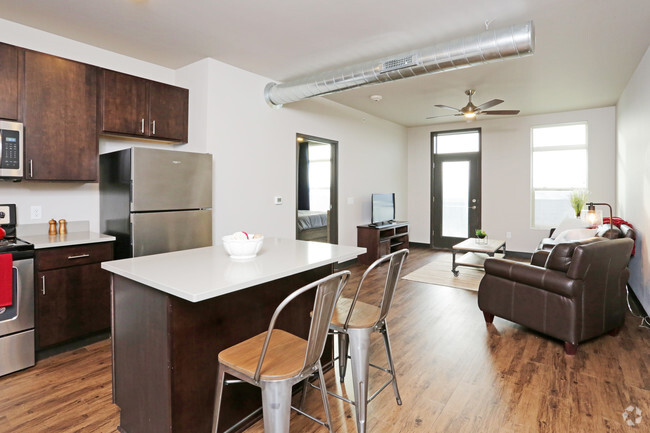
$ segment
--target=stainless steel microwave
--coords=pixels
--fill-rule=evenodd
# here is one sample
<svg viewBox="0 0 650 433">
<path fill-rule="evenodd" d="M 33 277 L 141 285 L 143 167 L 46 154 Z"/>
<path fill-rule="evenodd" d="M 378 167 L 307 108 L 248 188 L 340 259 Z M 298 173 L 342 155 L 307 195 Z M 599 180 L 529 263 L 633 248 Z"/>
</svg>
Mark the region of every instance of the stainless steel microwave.
<svg viewBox="0 0 650 433">
<path fill-rule="evenodd" d="M 0 179 L 17 181 L 22 180 L 23 176 L 23 124 L 18 122 L 0 120 Z"/>
</svg>

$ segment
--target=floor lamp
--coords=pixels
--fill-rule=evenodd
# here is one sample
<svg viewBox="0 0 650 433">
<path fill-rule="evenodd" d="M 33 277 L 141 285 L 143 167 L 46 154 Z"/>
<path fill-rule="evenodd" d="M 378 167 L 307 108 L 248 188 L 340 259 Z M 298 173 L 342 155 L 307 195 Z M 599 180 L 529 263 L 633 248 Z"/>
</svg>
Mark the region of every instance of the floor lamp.
<svg viewBox="0 0 650 433">
<path fill-rule="evenodd" d="M 588 208 L 588 212 L 587 219 L 591 224 L 594 224 L 596 220 L 597 216 L 595 210 L 595 206 L 602 205 L 608 206 L 610 211 L 610 229 L 613 230 L 613 218 L 612 207 L 607 203 L 598 203 L 591 202 L 587 203 Z"/>
</svg>

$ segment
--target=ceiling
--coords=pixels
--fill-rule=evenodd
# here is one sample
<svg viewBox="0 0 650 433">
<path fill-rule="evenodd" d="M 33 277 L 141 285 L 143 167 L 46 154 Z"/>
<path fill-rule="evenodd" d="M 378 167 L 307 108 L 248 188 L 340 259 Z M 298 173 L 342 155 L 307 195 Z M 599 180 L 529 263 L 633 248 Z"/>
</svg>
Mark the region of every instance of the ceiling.
<svg viewBox="0 0 650 433">
<path fill-rule="evenodd" d="M 490 20 L 489 28 L 500 28 L 533 20 L 536 32 L 536 50 L 533 56 L 355 89 L 327 96 L 332 100 L 405 126 L 415 126 L 459 119 L 452 117 L 429 120 L 424 118 L 451 113 L 433 106 L 439 104 L 461 107 L 468 101 L 463 91 L 469 88 L 478 89 L 473 101 L 478 105 L 496 97 L 506 101 L 493 109 L 518 109 L 525 115 L 609 106 L 614 105 L 650 43 L 650 0 L 496 0 L 465 3 L 436 0 L 404 0 L 391 2 L 371 0 L 330 0 L 321 2 L 288 0 L 56 0 L 0 0 L 0 17 L 95 46 L 174 69 L 210 57 L 279 82 L 387 56 L 482 32 Z M 373 102 L 369 97 L 376 94 L 384 96 L 381 102 Z"/>
</svg>

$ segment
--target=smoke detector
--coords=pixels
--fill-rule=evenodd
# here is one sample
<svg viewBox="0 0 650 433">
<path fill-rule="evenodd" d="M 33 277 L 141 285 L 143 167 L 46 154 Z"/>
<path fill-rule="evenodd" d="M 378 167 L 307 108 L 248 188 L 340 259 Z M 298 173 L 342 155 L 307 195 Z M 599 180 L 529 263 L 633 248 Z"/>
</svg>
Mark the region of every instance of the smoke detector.
<svg viewBox="0 0 650 433">
<path fill-rule="evenodd" d="M 369 97 L 371 98 L 370 99 L 375 102 L 379 102 L 384 98 L 380 95 L 373 95 Z"/>
</svg>

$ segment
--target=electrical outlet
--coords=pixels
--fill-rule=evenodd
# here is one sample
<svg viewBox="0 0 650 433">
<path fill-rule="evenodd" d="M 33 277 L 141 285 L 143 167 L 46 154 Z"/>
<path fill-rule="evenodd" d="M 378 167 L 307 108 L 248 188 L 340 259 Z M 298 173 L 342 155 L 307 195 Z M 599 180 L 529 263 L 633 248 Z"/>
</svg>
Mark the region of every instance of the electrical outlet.
<svg viewBox="0 0 650 433">
<path fill-rule="evenodd" d="M 506 238 L 509 239 L 510 239 L 512 234 L 510 233 L 512 232 L 506 232 Z"/>
<path fill-rule="evenodd" d="M 31 212 L 31 219 L 34 220 L 40 220 L 42 217 L 42 207 L 40 206 L 31 206 L 30 210 Z"/>
</svg>

